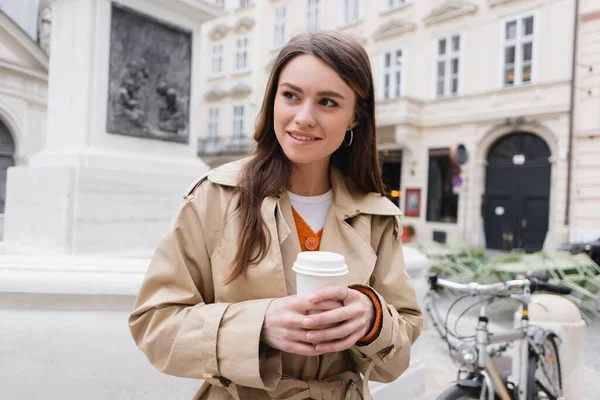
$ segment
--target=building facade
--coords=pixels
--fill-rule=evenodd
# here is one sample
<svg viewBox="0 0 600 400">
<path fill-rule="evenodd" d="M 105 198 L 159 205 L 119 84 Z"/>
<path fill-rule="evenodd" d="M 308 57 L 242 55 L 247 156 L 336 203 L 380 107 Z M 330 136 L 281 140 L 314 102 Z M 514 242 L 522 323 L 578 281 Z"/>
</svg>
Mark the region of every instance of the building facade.
<svg viewBox="0 0 600 400">
<path fill-rule="evenodd" d="M 575 98 L 574 131 L 572 147 L 573 160 L 572 171 L 572 183 L 570 217 L 570 241 L 583 242 L 600 239 L 600 178 L 598 171 L 600 161 L 600 2 L 592 0 L 580 0 L 580 16 L 579 21 L 575 88 L 574 93 Z"/>
<path fill-rule="evenodd" d="M 354 37 L 364 45 L 371 59 L 376 84 L 377 106 L 377 131 L 385 181 L 391 196 L 405 213 L 404 224 L 414 225 L 417 239 L 467 243 L 471 245 L 501 249 L 554 247 L 569 238 L 566 222 L 571 71 L 575 9 L 573 0 L 487 0 L 483 1 L 397 0 L 258 0 L 250 1 L 226 0 L 217 2 L 224 14 L 205 26 L 203 48 L 207 57 L 202 74 L 206 89 L 201 111 L 206 117 L 206 128 L 201 140 L 199 156 L 214 166 L 240 156 L 227 150 L 227 146 L 242 152 L 251 148 L 250 140 L 270 69 L 280 47 L 294 34 L 307 30 L 334 29 Z M 455 151 L 459 145 L 468 155 L 468 162 L 460 166 Z"/>
<path fill-rule="evenodd" d="M 26 164 L 30 156 L 40 150 L 44 142 L 47 102 L 48 58 L 46 53 L 41 49 L 29 30 L 24 30 L 18 22 L 0 8 L 0 228 L 2 225 L 5 202 L 7 169 L 12 166 Z M 14 16 L 26 21 L 25 12 L 17 13 L 15 9 Z M 34 21 L 38 13 L 34 10 Z M 8 7 L 7 12 L 15 7 Z M 26 11 L 30 10 L 29 6 Z"/>
</svg>

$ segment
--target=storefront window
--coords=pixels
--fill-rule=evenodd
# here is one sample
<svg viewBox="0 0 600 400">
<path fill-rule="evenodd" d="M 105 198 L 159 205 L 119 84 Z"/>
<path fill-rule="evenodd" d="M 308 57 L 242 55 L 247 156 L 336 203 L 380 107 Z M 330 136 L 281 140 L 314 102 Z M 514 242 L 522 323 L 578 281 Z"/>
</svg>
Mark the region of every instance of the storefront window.
<svg viewBox="0 0 600 400">
<path fill-rule="evenodd" d="M 443 149 L 430 149 L 429 160 L 428 186 L 427 205 L 427 221 L 438 222 L 456 223 L 458 210 L 458 191 L 456 186 L 458 168 L 451 162 L 449 149 L 445 148 Z"/>
</svg>

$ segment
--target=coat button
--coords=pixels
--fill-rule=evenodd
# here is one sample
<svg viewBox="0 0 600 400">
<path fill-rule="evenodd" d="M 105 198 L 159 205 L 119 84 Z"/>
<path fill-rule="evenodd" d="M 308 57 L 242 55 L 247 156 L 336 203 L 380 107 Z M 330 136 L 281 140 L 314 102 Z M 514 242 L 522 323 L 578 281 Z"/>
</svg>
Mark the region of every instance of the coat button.
<svg viewBox="0 0 600 400">
<path fill-rule="evenodd" d="M 312 251 L 317 249 L 319 245 L 319 243 L 317 239 L 313 237 L 311 237 L 306 239 L 305 244 L 306 249 Z"/>
</svg>

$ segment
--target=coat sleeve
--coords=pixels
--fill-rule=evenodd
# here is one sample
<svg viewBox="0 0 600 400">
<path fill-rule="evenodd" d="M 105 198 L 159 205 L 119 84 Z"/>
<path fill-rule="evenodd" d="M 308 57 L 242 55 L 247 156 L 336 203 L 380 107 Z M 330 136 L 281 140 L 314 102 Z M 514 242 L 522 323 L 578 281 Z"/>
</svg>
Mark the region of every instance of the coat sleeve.
<svg viewBox="0 0 600 400">
<path fill-rule="evenodd" d="M 374 292 L 381 305 L 383 314 L 382 319 L 382 326 L 378 336 L 371 342 L 364 346 L 356 345 L 350 349 L 351 356 L 356 365 L 358 370 L 364 374 L 371 363 L 375 365 L 369 376 L 369 380 L 384 382 L 391 382 L 398 378 L 409 366 L 411 346 L 419 336 L 422 326 L 422 315 L 411 280 L 405 270 L 402 247 L 398 232 L 399 219 L 388 217 L 377 250 L 377 262 L 370 281 L 370 286 L 365 286 Z"/>
<path fill-rule="evenodd" d="M 170 375 L 191 378 L 204 379 L 214 385 L 227 386 L 231 383 L 273 391 L 281 377 L 281 353 L 260 343 L 260 336 L 266 311 L 272 299 L 251 300 L 237 303 L 214 303 L 214 291 L 209 250 L 207 244 L 215 234 L 204 230 L 202 217 L 209 219 L 202 209 L 206 203 L 215 199 L 203 198 L 200 192 L 193 201 L 188 197 L 172 221 L 168 232 L 162 239 L 152 259 L 129 319 L 129 327 L 136 343 L 156 369 Z M 215 220 L 210 220 L 210 226 L 215 225 Z"/>
</svg>

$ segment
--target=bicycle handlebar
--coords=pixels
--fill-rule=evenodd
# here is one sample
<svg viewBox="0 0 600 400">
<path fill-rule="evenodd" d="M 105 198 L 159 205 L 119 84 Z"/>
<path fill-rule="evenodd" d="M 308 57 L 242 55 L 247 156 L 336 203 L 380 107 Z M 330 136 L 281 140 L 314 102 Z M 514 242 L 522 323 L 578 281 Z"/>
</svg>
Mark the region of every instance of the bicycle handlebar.
<svg viewBox="0 0 600 400">
<path fill-rule="evenodd" d="M 566 286 L 562 285 L 551 284 L 546 282 L 541 281 L 535 278 L 528 278 L 531 283 L 530 289 L 532 293 L 536 290 L 540 290 L 552 293 L 558 294 L 562 294 L 567 295 L 571 293 L 572 289 Z"/>
<path fill-rule="evenodd" d="M 505 292 L 512 288 L 520 288 L 526 285 L 529 285 L 531 293 L 540 290 L 558 294 L 570 294 L 571 288 L 561 285 L 557 285 L 544 282 L 534 277 L 530 277 L 523 279 L 513 280 L 492 284 L 483 285 L 474 282 L 465 284 L 450 281 L 438 278 L 437 274 L 433 273 L 429 275 L 430 290 L 437 290 L 439 286 L 463 292 L 474 294 L 489 294 Z"/>
</svg>

